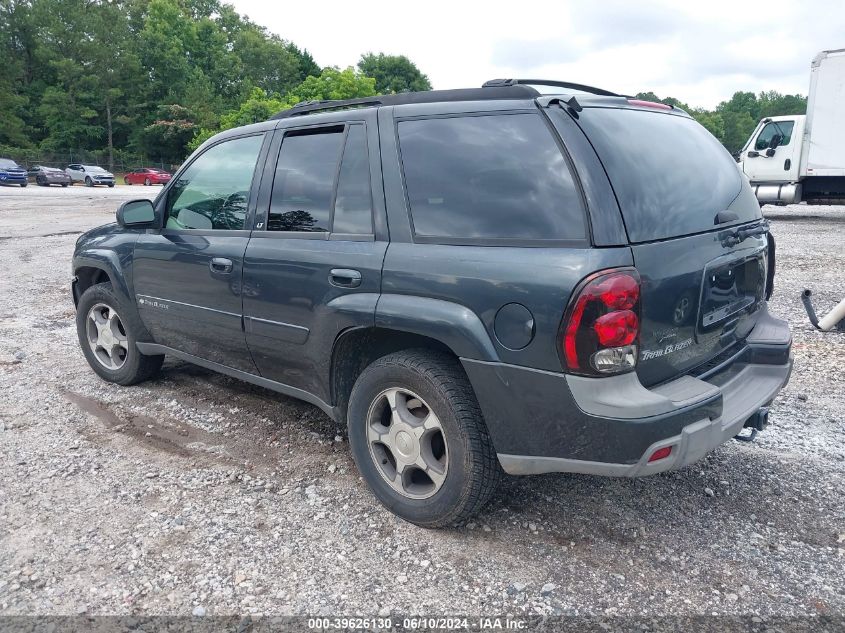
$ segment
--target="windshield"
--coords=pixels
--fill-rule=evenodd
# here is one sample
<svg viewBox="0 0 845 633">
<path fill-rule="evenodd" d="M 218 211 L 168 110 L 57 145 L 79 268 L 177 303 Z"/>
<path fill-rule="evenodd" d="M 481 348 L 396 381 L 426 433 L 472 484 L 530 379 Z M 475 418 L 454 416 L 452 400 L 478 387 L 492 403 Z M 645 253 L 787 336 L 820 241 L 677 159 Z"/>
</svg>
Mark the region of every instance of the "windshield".
<svg viewBox="0 0 845 633">
<path fill-rule="evenodd" d="M 588 108 L 577 121 L 591 141 L 606 169 L 621 209 L 630 241 L 635 243 L 682 236 L 713 230 L 716 214 L 729 208 L 737 215 L 736 222 L 747 222 L 761 217 L 759 205 L 747 203 L 745 195 L 733 205 L 743 186 L 742 177 L 731 156 L 709 132 L 691 118 L 664 113 L 622 108 Z"/>
<path fill-rule="evenodd" d="M 0 169 L 10 169 L 20 167 L 15 162 L 9 159 L 0 159 Z"/>
</svg>

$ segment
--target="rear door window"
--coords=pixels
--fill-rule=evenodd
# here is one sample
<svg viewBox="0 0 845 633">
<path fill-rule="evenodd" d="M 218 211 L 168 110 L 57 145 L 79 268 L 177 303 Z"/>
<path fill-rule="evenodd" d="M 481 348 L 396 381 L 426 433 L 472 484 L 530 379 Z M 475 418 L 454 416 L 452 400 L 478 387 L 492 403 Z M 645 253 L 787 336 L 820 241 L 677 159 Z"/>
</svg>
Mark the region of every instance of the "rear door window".
<svg viewBox="0 0 845 633">
<path fill-rule="evenodd" d="M 333 191 L 344 135 L 344 128 L 340 126 L 315 130 L 296 131 L 285 135 L 278 159 L 273 185 L 267 229 L 271 231 L 308 232 L 329 232 L 330 226 Z"/>
<path fill-rule="evenodd" d="M 564 240 L 584 240 L 587 234 L 582 198 L 566 160 L 551 131 L 538 113 L 520 113 L 405 120 L 398 123 L 398 132 L 404 176 L 415 236 L 424 240 L 446 243 L 506 242 Z"/>
<path fill-rule="evenodd" d="M 372 201 L 365 126 L 359 124 L 349 126 L 339 174 L 335 200 L 332 232 L 343 234 L 369 234 L 373 233 L 372 220 Z"/>
<path fill-rule="evenodd" d="M 708 131 L 692 119 L 685 116 L 623 108 L 585 108 L 577 121 L 592 143 L 606 169 L 621 209 L 630 241 L 636 243 L 682 236 L 713 230 L 716 214 L 729 208 L 738 215 L 736 223 L 751 221 L 761 217 L 759 206 L 755 203 L 731 205 L 740 194 L 743 178 L 730 154 Z"/>
</svg>

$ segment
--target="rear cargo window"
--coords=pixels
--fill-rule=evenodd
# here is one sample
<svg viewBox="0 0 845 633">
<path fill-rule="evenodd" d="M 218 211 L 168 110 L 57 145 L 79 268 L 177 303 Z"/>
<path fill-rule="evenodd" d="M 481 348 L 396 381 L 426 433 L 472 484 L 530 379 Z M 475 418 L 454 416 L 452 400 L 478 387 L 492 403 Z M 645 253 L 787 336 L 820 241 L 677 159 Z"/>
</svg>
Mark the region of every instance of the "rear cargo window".
<svg viewBox="0 0 845 633">
<path fill-rule="evenodd" d="M 619 202 L 630 241 L 641 242 L 681 236 L 713 230 L 715 215 L 727 209 L 739 194 L 742 186 L 742 177 L 732 157 L 712 135 L 692 119 L 682 116 L 630 109 L 590 108 L 584 111 L 578 121 L 595 148 L 606 169 Z M 761 217 L 757 203 L 734 205 L 729 209 L 737 214 L 739 222 L 745 222 Z"/>
<path fill-rule="evenodd" d="M 537 113 L 503 115 L 467 116 L 401 121 L 398 130 L 406 186 L 416 236 L 447 242 L 464 241 L 573 240 L 586 238 L 585 219 L 580 195 L 566 161 L 551 132 Z"/>
</svg>

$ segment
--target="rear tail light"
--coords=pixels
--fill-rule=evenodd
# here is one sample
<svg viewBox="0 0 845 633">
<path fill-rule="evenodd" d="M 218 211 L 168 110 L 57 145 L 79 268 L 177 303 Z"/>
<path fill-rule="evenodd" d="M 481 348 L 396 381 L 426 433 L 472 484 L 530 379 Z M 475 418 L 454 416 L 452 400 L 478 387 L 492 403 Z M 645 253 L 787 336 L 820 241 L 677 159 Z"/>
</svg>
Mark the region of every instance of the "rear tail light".
<svg viewBox="0 0 845 633">
<path fill-rule="evenodd" d="M 589 276 L 576 290 L 566 314 L 562 332 L 562 350 L 566 367 L 571 373 L 592 376 L 620 373 L 635 369 L 640 328 L 640 279 L 636 269 L 618 269 Z"/>
</svg>

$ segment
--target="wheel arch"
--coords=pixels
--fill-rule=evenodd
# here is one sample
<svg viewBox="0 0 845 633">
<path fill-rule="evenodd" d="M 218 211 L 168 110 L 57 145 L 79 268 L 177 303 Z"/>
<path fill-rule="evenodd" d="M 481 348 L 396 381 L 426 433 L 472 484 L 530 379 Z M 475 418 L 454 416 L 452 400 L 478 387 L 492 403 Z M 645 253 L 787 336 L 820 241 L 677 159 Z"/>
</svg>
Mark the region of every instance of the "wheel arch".
<svg viewBox="0 0 845 633">
<path fill-rule="evenodd" d="M 393 329 L 374 327 L 360 327 L 347 329 L 336 338 L 332 351 L 330 381 L 332 403 L 336 408 L 339 420 L 345 420 L 350 395 L 355 382 L 366 367 L 378 359 L 394 352 L 409 349 L 428 349 L 445 353 L 458 358 L 457 354 L 447 345 L 437 339 L 410 332 Z"/>
<path fill-rule="evenodd" d="M 116 252 L 95 250 L 81 253 L 74 256 L 73 269 L 74 280 L 73 285 L 73 293 L 74 305 L 78 304 L 78 300 L 87 289 L 98 283 L 110 282 L 114 290 L 122 295 L 130 304 L 134 306 L 127 282 L 122 273 Z"/>
</svg>

